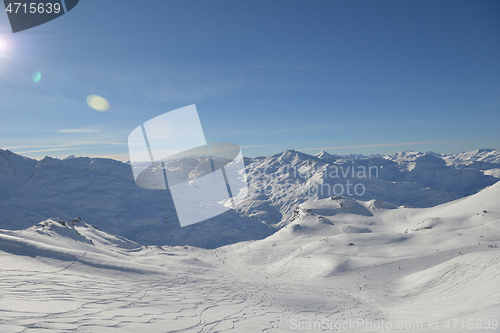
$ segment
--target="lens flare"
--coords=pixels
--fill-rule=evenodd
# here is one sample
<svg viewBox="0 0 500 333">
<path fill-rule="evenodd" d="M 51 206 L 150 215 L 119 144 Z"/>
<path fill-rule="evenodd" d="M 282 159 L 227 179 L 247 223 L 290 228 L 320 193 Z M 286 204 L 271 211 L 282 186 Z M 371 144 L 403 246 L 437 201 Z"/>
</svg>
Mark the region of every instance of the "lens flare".
<svg viewBox="0 0 500 333">
<path fill-rule="evenodd" d="M 37 83 L 41 80 L 42 76 L 42 73 L 38 71 L 34 73 L 33 76 L 33 80 L 36 84 Z"/>
<path fill-rule="evenodd" d="M 91 95 L 87 97 L 87 104 L 92 108 L 98 111 L 103 112 L 107 111 L 109 109 L 110 105 L 108 101 L 104 98 L 100 96 L 96 95 Z"/>
</svg>

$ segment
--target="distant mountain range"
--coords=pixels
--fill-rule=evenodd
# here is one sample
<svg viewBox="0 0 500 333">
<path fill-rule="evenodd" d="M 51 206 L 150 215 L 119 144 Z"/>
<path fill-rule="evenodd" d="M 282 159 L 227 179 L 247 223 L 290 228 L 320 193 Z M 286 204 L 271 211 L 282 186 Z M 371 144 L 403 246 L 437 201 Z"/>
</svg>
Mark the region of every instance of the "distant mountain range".
<svg viewBox="0 0 500 333">
<path fill-rule="evenodd" d="M 135 184 L 129 164 L 109 159 L 72 156 L 63 160 L 47 157 L 39 161 L 18 155 L 7 150 L 0 150 L 0 229 L 25 229 L 49 218 L 69 220 L 79 217 L 104 231 L 116 234 L 143 244 L 190 245 L 212 248 L 245 240 L 264 238 L 292 222 L 294 211 L 305 202 L 340 196 L 366 201 L 374 199 L 390 203 L 395 206 L 430 207 L 473 194 L 500 180 L 500 149 L 480 149 L 476 151 L 451 155 L 406 151 L 391 155 L 358 155 L 340 156 L 322 152 L 314 156 L 292 150 L 271 156 L 245 159 L 250 189 L 249 195 L 236 209 L 192 226 L 180 228 L 169 191 L 141 189 Z M 188 163 L 173 161 L 168 171 L 190 175 L 191 171 L 203 169 L 205 162 L 190 158 Z"/>
</svg>

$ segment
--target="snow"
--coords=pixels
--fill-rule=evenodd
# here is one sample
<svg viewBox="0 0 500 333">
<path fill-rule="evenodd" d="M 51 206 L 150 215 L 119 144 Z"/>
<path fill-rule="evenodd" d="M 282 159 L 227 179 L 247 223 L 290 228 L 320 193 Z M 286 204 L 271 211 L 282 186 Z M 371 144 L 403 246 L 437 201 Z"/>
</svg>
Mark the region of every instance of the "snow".
<svg viewBox="0 0 500 333">
<path fill-rule="evenodd" d="M 315 155 L 314 156 L 322 160 L 329 161 L 334 161 L 336 160 L 335 156 L 324 151 L 321 151 L 321 152 Z"/>
<path fill-rule="evenodd" d="M 449 159 L 454 159 L 454 160 L 466 162 L 475 161 L 490 163 L 495 164 L 500 164 L 500 149 L 479 149 L 474 151 L 469 152 L 465 152 L 449 156 Z"/>
<path fill-rule="evenodd" d="M 194 245 L 210 248 L 244 240 L 259 239 L 270 235 L 275 229 L 253 218 L 231 211 L 199 224 L 184 228 L 180 228 L 171 195 L 168 191 L 142 189 L 135 184 L 130 166 L 121 162 L 109 159 L 80 157 L 62 160 L 47 157 L 40 161 L 24 158 L 13 153 L 0 151 L 0 207 L 3 213 L 0 217 L 0 227 L 10 229 L 23 229 L 50 217 L 56 217 L 67 221 L 78 216 L 102 230 L 123 236 L 145 244 Z M 206 237 L 212 228 L 217 228 L 219 233 L 217 238 Z M 198 171 L 204 163 L 196 162 L 194 166 Z"/>
<path fill-rule="evenodd" d="M 77 216 L 105 231 L 122 236 L 146 245 L 189 245 L 207 248 L 213 248 L 241 241 L 265 238 L 291 221 L 293 212 L 300 203 L 348 193 L 334 193 L 333 189 L 347 189 L 346 182 L 362 185 L 366 190 L 364 194 L 349 197 L 366 201 L 376 199 L 399 206 L 430 207 L 470 195 L 497 181 L 500 164 L 474 167 L 473 163 L 491 163 L 491 158 L 499 151 L 489 150 L 489 160 L 482 162 L 476 161 L 484 158 L 484 150 L 463 155 L 444 155 L 433 153 L 419 153 L 408 151 L 385 157 L 376 156 L 354 157 L 336 156 L 323 152 L 315 156 L 291 150 L 276 155 L 245 160 L 249 182 L 249 196 L 238 205 L 237 210 L 228 212 L 206 221 L 186 228 L 180 228 L 170 191 L 142 189 L 135 184 L 130 165 L 110 159 L 79 157 L 61 160 L 48 157 L 38 161 L 20 156 L 8 151 L 0 151 L 0 207 L 4 213 L 0 215 L 0 227 L 10 229 L 24 229 L 50 217 L 69 220 Z M 210 172 L 212 166 L 203 158 L 187 158 L 168 162 L 166 172 L 182 182 Z M 370 171 L 365 178 L 359 178 L 357 172 L 362 169 Z M 211 237 L 213 228 L 218 230 L 218 237 Z M 316 193 L 317 189 L 327 189 L 323 192 Z M 467 164 L 463 159 L 475 160 Z"/>
<path fill-rule="evenodd" d="M 496 178 L 500 178 L 500 168 L 493 168 L 495 169 L 485 170 L 484 173 L 485 175 L 489 175 L 494 177 Z"/>
<path fill-rule="evenodd" d="M 281 154 L 247 161 L 248 176 L 250 184 L 250 195 L 238 208 L 244 215 L 256 217 L 267 223 L 282 226 L 289 222 L 296 206 L 308 200 L 316 200 L 338 195 L 347 195 L 347 193 L 334 193 L 336 183 L 345 189 L 347 180 L 352 184 L 362 184 L 366 190 L 362 195 L 352 195 L 353 198 L 364 200 L 376 199 L 398 205 L 406 205 L 414 207 L 430 207 L 473 194 L 487 186 L 494 184 L 498 179 L 495 175 L 478 168 L 468 167 L 462 163 L 448 164 L 440 154 L 432 153 L 419 153 L 408 151 L 383 158 L 378 156 L 361 159 L 343 159 L 338 156 L 332 161 L 290 150 Z M 366 170 L 366 177 L 358 176 L 358 170 Z M 316 193 L 316 189 L 327 189 L 323 192 Z"/>
<path fill-rule="evenodd" d="M 320 171 L 339 166 L 376 164 L 390 171 L 365 185 L 373 190 L 366 197 L 342 196 L 295 197 L 285 191 L 270 194 L 254 192 L 239 209 L 202 224 L 184 228 L 177 227 L 165 193 L 135 189 L 129 166 L 118 161 L 85 158 L 30 160 L 8 152 L 0 152 L 2 220 L 0 234 L 0 332 L 7 332 L 175 332 L 226 331 L 247 332 L 362 331 L 383 332 L 395 330 L 397 325 L 410 325 L 411 332 L 450 331 L 483 331 L 488 320 L 492 332 L 499 331 L 500 295 L 500 181 L 478 169 L 465 167 L 463 155 L 453 163 L 436 153 L 415 154 L 406 152 L 393 160 L 379 157 L 351 160 L 339 158 L 326 162 L 317 157 L 292 151 L 273 156 L 247 160 L 247 167 L 254 183 L 259 177 L 257 170 L 267 167 L 275 183 L 283 185 L 296 180 L 308 185 L 324 183 Z M 420 206 L 424 194 L 409 195 L 413 191 L 430 194 L 441 193 L 443 187 L 457 198 L 427 207 Z M 304 178 L 280 171 L 288 165 L 314 171 Z M 161 224 L 148 221 L 145 212 L 157 208 Z M 161 245 L 141 245 L 140 238 L 157 241 Z M 127 201 L 123 192 L 128 190 L 135 201 Z M 397 183 L 384 188 L 389 176 Z M 29 221 L 43 214 L 47 215 L 34 224 Z M 192 160 L 192 167 L 202 170 L 202 165 Z M 262 222 L 267 220 L 277 221 L 274 227 Z M 447 176 L 439 183 L 436 175 Z M 88 205 L 87 209 L 78 210 L 79 205 Z M 404 206 L 400 202 L 407 202 L 415 208 Z M 396 194 L 386 194 L 390 187 Z M 392 200 L 402 194 L 401 200 Z"/>
</svg>

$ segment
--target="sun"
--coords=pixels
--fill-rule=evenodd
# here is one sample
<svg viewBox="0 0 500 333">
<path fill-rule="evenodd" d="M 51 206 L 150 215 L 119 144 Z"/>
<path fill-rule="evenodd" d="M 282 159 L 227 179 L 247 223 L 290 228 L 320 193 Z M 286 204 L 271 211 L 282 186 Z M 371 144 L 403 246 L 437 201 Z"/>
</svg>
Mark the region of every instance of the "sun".
<svg viewBox="0 0 500 333">
<path fill-rule="evenodd" d="M 8 39 L 3 36 L 0 35 L 0 55 L 5 55 L 9 49 L 10 47 Z"/>
</svg>

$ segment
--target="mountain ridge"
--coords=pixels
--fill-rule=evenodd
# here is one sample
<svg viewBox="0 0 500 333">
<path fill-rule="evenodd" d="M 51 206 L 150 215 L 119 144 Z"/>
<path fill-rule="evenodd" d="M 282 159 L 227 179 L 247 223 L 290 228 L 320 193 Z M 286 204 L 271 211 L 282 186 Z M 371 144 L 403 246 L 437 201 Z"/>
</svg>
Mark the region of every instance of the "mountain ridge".
<svg viewBox="0 0 500 333">
<path fill-rule="evenodd" d="M 417 153 L 408 151 L 396 154 L 393 158 L 377 156 L 366 158 L 347 159 L 334 155 L 319 155 L 335 157 L 326 159 L 292 150 L 266 157 L 244 158 L 249 181 L 249 195 L 235 210 L 188 228 L 180 228 L 169 191 L 143 190 L 136 185 L 129 164 L 107 158 L 74 157 L 62 160 L 49 157 L 37 161 L 0 149 L 0 207 L 4 213 L 0 218 L 0 228 L 15 229 L 24 229 L 54 215 L 69 221 L 73 216 L 80 216 L 102 230 L 124 236 L 145 244 L 196 245 L 211 248 L 218 247 L 232 242 L 263 238 L 289 223 L 297 206 L 305 202 L 332 197 L 336 193 L 320 193 L 318 189 L 338 189 L 348 181 L 354 184 L 359 183 L 367 189 L 362 196 L 352 195 L 356 199 L 385 201 L 397 206 L 430 207 L 473 194 L 485 187 L 495 183 L 500 175 L 500 164 L 490 163 L 500 154 L 499 150 L 488 149 L 458 156 L 455 164 L 436 153 Z M 212 227 L 221 231 L 221 238 L 211 242 L 204 237 Z M 358 178 L 357 171 L 374 168 L 372 177 Z M 489 165 L 490 169 L 484 170 L 471 166 L 479 160 Z M 187 166 L 173 163 L 174 168 L 199 168 L 196 160 Z M 185 169 L 183 173 L 188 174 L 191 169 Z M 474 161 L 468 164 L 463 161 Z"/>
</svg>

